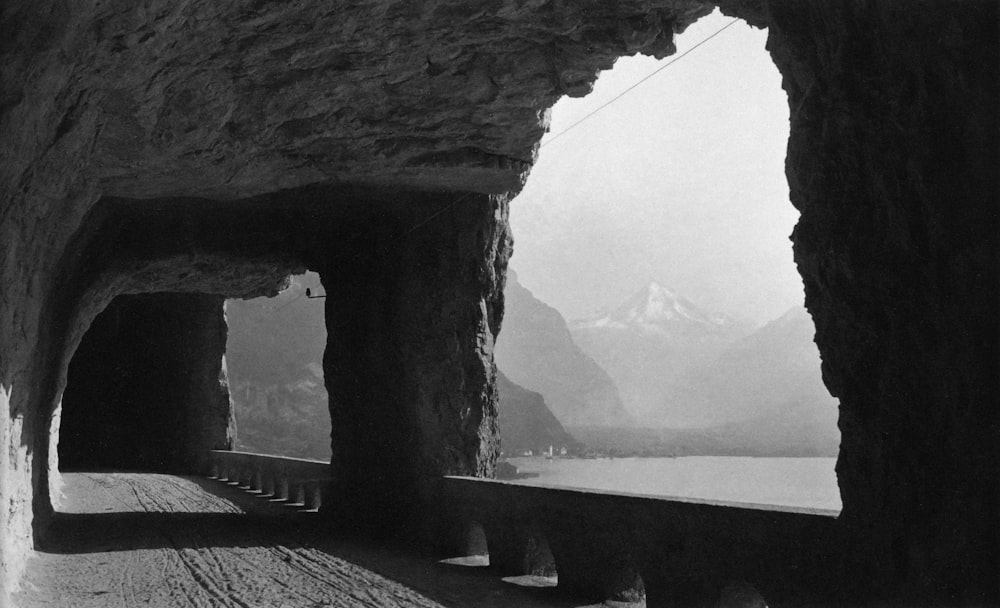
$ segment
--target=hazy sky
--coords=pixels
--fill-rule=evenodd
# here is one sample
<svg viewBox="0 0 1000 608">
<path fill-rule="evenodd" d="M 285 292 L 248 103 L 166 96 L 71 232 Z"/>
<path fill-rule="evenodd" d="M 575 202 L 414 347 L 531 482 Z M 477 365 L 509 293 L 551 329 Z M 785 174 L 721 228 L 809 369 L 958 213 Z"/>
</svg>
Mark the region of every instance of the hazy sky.
<svg viewBox="0 0 1000 608">
<path fill-rule="evenodd" d="M 766 33 L 740 21 L 550 145 L 544 145 L 524 191 L 511 204 L 515 245 L 512 265 L 525 287 L 572 319 L 622 301 L 651 280 L 671 286 L 709 310 L 727 312 L 763 324 L 802 300 L 802 285 L 793 263 L 789 236 L 799 213 L 790 205 L 783 166 L 788 133 L 788 108 L 778 72 L 765 49 Z M 582 99 L 563 98 L 553 109 L 550 137 L 664 64 L 648 57 L 620 58 L 614 69 L 601 74 L 593 93 Z M 679 54 L 732 20 L 715 12 L 676 38 Z"/>
</svg>

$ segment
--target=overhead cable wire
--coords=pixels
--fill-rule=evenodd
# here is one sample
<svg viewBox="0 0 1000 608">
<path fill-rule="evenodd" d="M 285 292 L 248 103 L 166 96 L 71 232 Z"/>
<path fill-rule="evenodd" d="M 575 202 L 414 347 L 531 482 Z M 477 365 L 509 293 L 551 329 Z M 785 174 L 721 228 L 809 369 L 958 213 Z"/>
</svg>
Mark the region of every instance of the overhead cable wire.
<svg viewBox="0 0 1000 608">
<path fill-rule="evenodd" d="M 543 147 L 557 139 L 602 110 L 611 105 L 642 84 L 657 74 L 686 56 L 699 47 L 706 43 L 737 22 L 739 18 L 735 18 L 728 23 L 696 44 L 632 85 L 607 102 L 603 104 L 565 129 L 542 143 L 539 147 Z M 426 218 L 418 222 L 402 234 L 407 235 L 434 219 L 460 202 L 473 194 L 468 193 L 457 198 Z"/>
<path fill-rule="evenodd" d="M 680 60 L 699 47 L 706 43 L 737 22 L 740 19 L 733 19 L 723 27 L 672 59 L 635 83 L 611 99 L 587 114 L 566 128 L 542 143 L 539 147 L 543 147 L 550 144 L 599 112 L 616 102 L 630 92 L 656 75 Z"/>
</svg>

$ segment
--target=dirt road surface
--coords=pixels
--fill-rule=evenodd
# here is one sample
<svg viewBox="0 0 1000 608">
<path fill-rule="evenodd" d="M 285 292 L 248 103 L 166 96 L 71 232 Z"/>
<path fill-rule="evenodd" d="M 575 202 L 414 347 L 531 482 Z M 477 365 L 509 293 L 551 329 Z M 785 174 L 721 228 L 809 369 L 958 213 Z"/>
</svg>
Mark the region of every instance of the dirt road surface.
<svg viewBox="0 0 1000 608">
<path fill-rule="evenodd" d="M 505 583 L 482 568 L 457 567 L 397 549 L 337 539 L 323 529 L 320 514 L 301 512 L 219 482 L 193 477 L 131 473 L 66 473 L 61 506 L 50 529 L 32 557 L 13 602 L 16 608 L 255 607 L 279 608 L 374 607 L 434 608 L 463 606 L 492 607 L 568 607 L 576 605 L 559 599 L 555 589 L 522 587 Z"/>
</svg>

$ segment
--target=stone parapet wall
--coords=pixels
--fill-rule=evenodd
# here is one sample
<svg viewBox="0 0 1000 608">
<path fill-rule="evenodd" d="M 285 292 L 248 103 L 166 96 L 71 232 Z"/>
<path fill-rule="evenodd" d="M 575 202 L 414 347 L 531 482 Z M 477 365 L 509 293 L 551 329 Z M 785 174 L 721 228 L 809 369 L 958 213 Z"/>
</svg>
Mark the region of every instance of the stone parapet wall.
<svg viewBox="0 0 1000 608">
<path fill-rule="evenodd" d="M 440 539 L 448 543 L 442 551 L 450 557 L 482 552 L 481 542 L 470 544 L 469 528 L 482 527 L 491 568 L 500 576 L 517 576 L 555 571 L 559 587 L 583 601 L 633 601 L 644 596 L 648 606 L 717 606 L 724 594 L 739 590 L 763 597 L 769 606 L 838 605 L 839 572 L 842 565 L 837 543 L 838 527 L 835 511 L 750 505 L 608 493 L 590 490 L 536 487 L 472 478 L 450 477 L 440 480 Z M 550 565 L 539 554 L 539 547 L 548 547 Z"/>
<path fill-rule="evenodd" d="M 293 504 L 299 504 L 309 509 L 319 509 L 324 501 L 333 499 L 330 489 L 332 480 L 330 464 L 320 461 L 224 450 L 213 450 L 203 454 L 202 473 L 209 477 Z"/>
</svg>

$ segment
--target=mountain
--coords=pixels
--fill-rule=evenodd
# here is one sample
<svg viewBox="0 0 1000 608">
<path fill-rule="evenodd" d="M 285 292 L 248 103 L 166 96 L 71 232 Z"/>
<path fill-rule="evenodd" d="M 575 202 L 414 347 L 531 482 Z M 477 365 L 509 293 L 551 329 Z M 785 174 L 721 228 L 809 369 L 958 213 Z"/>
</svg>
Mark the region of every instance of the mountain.
<svg viewBox="0 0 1000 608">
<path fill-rule="evenodd" d="M 558 450 L 564 447 L 574 452 L 582 445 L 567 432 L 546 405 L 541 394 L 526 389 L 514 383 L 500 371 L 497 383 L 500 397 L 499 420 L 502 450 L 508 455 L 521 454 L 530 449 L 537 454 L 551 446 Z"/>
<path fill-rule="evenodd" d="M 242 450 L 324 460 L 330 459 L 330 419 L 322 369 L 322 358 L 326 340 L 323 302 L 303 298 L 306 287 L 319 285 L 319 277 L 314 272 L 292 278 L 288 288 L 275 297 L 227 301 L 226 311 L 229 328 L 226 357 L 230 388 L 237 419 L 237 448 Z"/>
<path fill-rule="evenodd" d="M 616 386 L 607 373 L 575 344 L 565 321 L 558 311 L 535 298 L 530 291 L 520 285 L 513 270 L 509 270 L 505 294 L 506 300 L 504 322 L 496 343 L 495 358 L 498 367 L 514 382 L 532 391 L 541 393 L 558 420 L 565 425 L 604 425 L 623 426 L 631 424 L 631 418 L 624 408 Z"/>
<path fill-rule="evenodd" d="M 621 329 L 663 335 L 673 335 L 679 332 L 695 335 L 708 334 L 718 334 L 728 336 L 737 333 L 746 332 L 747 328 L 744 324 L 722 313 L 708 313 L 703 310 L 673 289 L 651 282 L 611 312 L 606 312 L 593 318 L 577 322 L 575 326 Z"/>
<path fill-rule="evenodd" d="M 812 319 L 803 306 L 795 306 L 751 335 L 733 344 L 711 364 L 689 372 L 682 380 L 690 387 L 699 389 L 699 399 L 694 405 L 707 412 L 716 420 L 739 421 L 744 434 L 752 432 L 759 440 L 785 443 L 796 442 L 810 445 L 835 446 L 839 444 L 837 425 L 838 403 L 829 393 L 822 381 L 820 354 L 813 340 L 815 331 Z"/>
<path fill-rule="evenodd" d="M 662 395 L 664 412 L 671 414 L 679 403 L 692 411 L 687 419 L 703 421 L 697 428 L 669 428 L 671 419 L 648 417 L 645 421 L 651 428 L 618 429 L 570 427 L 569 431 L 592 448 L 626 454 L 667 455 L 818 456 L 836 456 L 840 439 L 837 424 L 837 400 L 830 396 L 822 381 L 818 349 L 813 342 L 814 326 L 804 307 L 796 306 L 755 332 L 733 343 L 714 359 L 690 366 L 673 378 L 672 393 Z"/>
<path fill-rule="evenodd" d="M 711 363 L 729 346 L 749 333 L 752 329 L 745 323 L 723 314 L 705 311 L 675 291 L 654 282 L 647 285 L 614 310 L 571 323 L 570 328 L 573 340 L 609 374 L 619 388 L 626 408 L 642 425 L 679 427 L 704 425 L 714 422 L 687 404 L 697 396 L 682 379 L 694 370 Z"/>
</svg>

